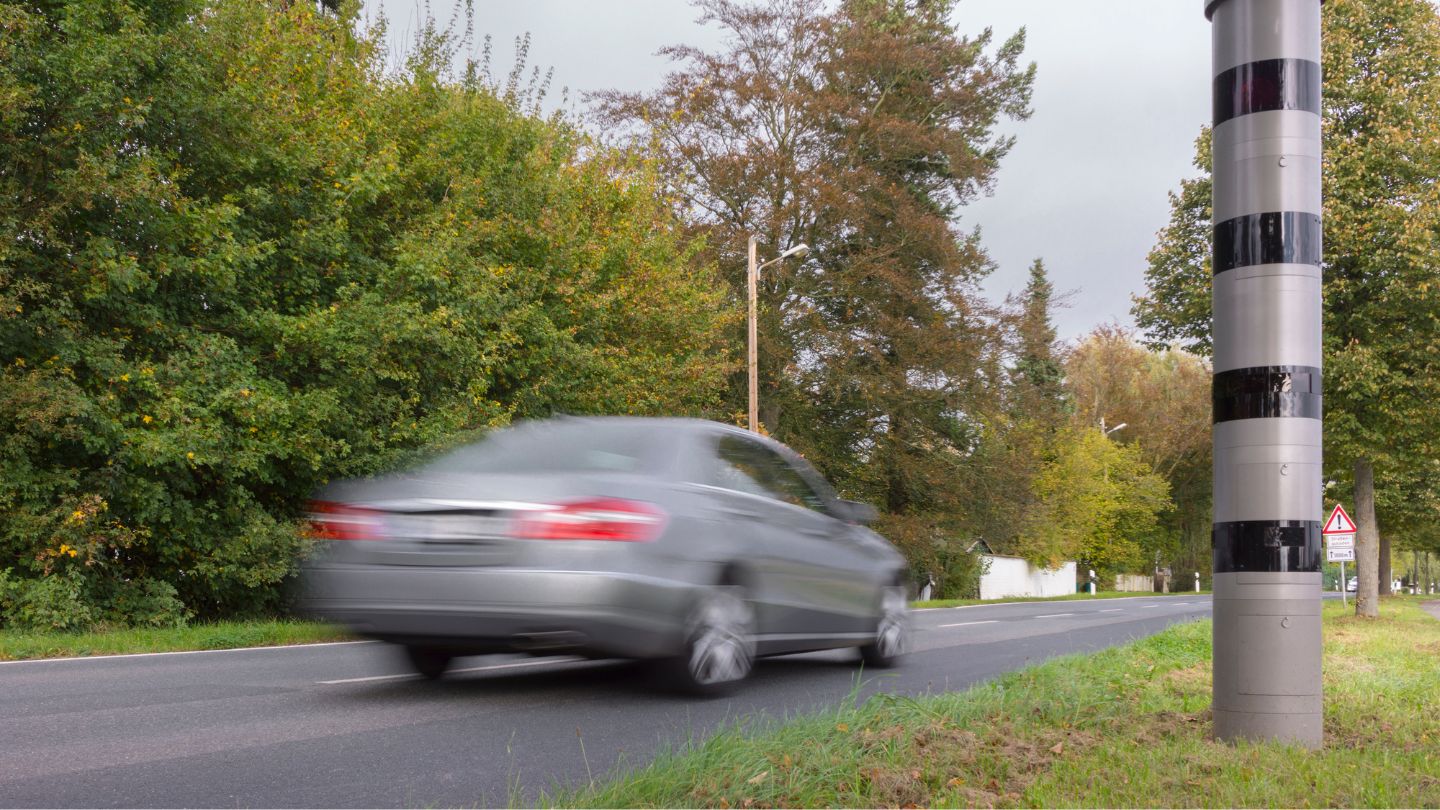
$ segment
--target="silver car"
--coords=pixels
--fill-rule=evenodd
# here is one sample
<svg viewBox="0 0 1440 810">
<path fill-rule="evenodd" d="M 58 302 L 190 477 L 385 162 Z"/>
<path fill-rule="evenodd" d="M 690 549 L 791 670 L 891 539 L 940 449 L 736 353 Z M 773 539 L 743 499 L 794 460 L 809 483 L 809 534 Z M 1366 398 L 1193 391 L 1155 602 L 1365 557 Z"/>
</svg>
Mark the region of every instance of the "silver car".
<svg viewBox="0 0 1440 810">
<path fill-rule="evenodd" d="M 668 674 L 668 683 L 694 692 L 716 692 L 747 677 L 757 656 L 853 646 L 869 666 L 890 666 L 903 653 L 907 639 L 906 561 L 889 543 L 862 525 L 876 516 L 872 506 L 838 499 L 823 478 L 797 454 L 777 442 L 733 427 L 695 419 L 557 418 L 502 430 L 405 475 L 333 484 L 317 495 L 311 517 L 322 546 L 305 566 L 304 606 L 308 613 L 346 624 L 358 634 L 403 645 L 418 673 L 438 678 L 458 655 L 500 652 L 650 659 Z"/>
</svg>

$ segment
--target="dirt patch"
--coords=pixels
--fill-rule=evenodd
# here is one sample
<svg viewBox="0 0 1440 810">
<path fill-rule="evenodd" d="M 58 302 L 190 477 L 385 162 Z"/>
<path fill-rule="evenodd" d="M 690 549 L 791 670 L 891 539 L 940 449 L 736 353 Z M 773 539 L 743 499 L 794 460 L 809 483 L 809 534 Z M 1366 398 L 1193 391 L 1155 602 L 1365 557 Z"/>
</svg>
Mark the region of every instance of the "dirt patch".
<svg viewBox="0 0 1440 810">
<path fill-rule="evenodd" d="M 1440 642 L 1429 642 L 1431 643 L 1417 644 L 1416 647 L 1417 651 L 1423 654 L 1436 656 L 1440 656 Z"/>
<path fill-rule="evenodd" d="M 1163 679 L 1167 687 L 1180 694 L 1188 694 L 1204 692 L 1210 689 L 1212 681 L 1210 665 L 1206 664 L 1198 664 L 1191 667 L 1167 671 L 1164 675 Z"/>
<path fill-rule="evenodd" d="M 977 732 L 938 720 L 910 734 L 888 763 L 862 769 L 863 784 L 857 792 L 870 804 L 890 807 L 931 806 L 942 802 L 983 808 L 1016 803 L 1029 785 L 1064 758 L 1079 755 L 1098 741 L 1100 735 L 1076 729 L 1016 729 L 1010 722 L 998 721 Z M 871 732 L 871 740 L 894 739 L 893 733 Z"/>
<path fill-rule="evenodd" d="M 1180 738 L 1193 737 L 1199 739 L 1208 739 L 1212 725 L 1212 711 L 1208 708 L 1202 711 L 1192 712 L 1163 711 L 1136 716 L 1134 724 L 1127 726 L 1126 733 L 1133 735 L 1135 740 L 1142 745 L 1152 745 Z"/>
</svg>

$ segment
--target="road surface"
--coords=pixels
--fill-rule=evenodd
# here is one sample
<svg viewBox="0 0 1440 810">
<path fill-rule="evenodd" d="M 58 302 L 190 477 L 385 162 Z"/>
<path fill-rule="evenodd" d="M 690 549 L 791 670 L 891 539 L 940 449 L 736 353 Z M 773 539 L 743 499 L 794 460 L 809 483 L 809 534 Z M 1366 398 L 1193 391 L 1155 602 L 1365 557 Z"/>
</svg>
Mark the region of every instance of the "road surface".
<svg viewBox="0 0 1440 810">
<path fill-rule="evenodd" d="M 1210 615 L 1208 594 L 989 605 L 917 612 L 912 654 L 899 670 L 859 672 L 854 652 L 819 653 L 764 660 L 738 695 L 701 701 L 656 692 L 635 664 L 491 656 L 460 659 L 445 680 L 430 683 L 412 676 L 389 645 L 367 642 L 257 649 L 0 663 L 0 807 L 370 807 L 499 806 L 536 801 L 540 791 L 602 779 L 619 768 L 642 764 L 665 748 L 702 738 L 726 721 L 758 716 L 781 717 L 880 691 L 913 694 L 958 689 L 1056 655 L 1095 650 L 1160 631 L 1170 624 Z"/>
</svg>

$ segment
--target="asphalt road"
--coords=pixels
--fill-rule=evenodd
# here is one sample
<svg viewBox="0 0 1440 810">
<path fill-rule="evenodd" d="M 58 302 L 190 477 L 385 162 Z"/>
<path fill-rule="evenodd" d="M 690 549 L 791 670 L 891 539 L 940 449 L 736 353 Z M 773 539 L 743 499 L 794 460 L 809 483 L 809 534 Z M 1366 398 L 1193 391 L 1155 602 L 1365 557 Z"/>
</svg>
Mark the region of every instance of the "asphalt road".
<svg viewBox="0 0 1440 810">
<path fill-rule="evenodd" d="M 1004 604 L 916 612 L 915 651 L 900 669 L 860 673 L 853 652 L 820 653 L 763 660 L 749 683 L 733 697 L 700 701 L 656 692 L 637 666 L 621 663 L 489 656 L 459 660 L 445 680 L 433 683 L 413 677 L 388 645 L 364 642 L 261 649 L 0 663 L 0 807 L 368 807 L 491 806 L 534 802 L 541 791 L 603 778 L 617 769 L 644 763 L 659 751 L 704 737 L 720 724 L 742 718 L 782 717 L 876 692 L 919 694 L 960 688 L 1056 655 L 1095 650 L 1159 631 L 1172 623 L 1210 615 L 1209 596 L 1179 596 Z"/>
</svg>

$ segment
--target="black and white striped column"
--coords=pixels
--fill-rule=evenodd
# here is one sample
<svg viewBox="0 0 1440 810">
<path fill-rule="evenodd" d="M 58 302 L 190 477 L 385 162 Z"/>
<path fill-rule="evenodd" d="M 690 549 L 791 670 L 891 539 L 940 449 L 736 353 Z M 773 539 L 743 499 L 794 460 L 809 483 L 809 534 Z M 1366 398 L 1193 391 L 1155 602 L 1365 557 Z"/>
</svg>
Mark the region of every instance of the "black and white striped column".
<svg viewBox="0 0 1440 810">
<path fill-rule="evenodd" d="M 1218 739 L 1277 739 L 1317 748 L 1322 742 L 1320 592 L 1322 492 L 1320 0 L 1206 0 L 1205 13 L 1212 22 L 1214 85 L 1213 172 L 1213 333 L 1214 355 L 1213 404 L 1214 724 Z"/>
</svg>

